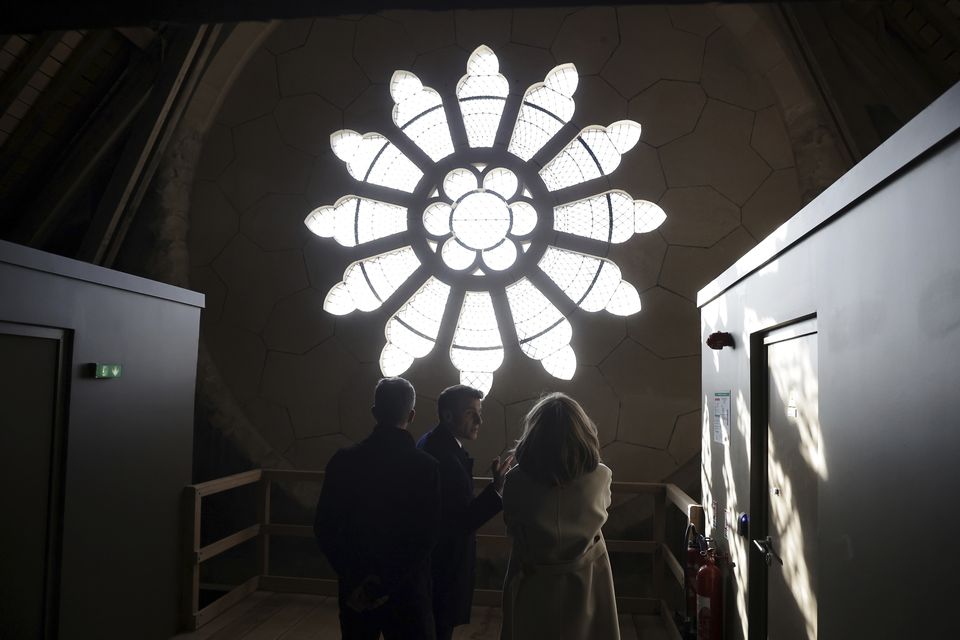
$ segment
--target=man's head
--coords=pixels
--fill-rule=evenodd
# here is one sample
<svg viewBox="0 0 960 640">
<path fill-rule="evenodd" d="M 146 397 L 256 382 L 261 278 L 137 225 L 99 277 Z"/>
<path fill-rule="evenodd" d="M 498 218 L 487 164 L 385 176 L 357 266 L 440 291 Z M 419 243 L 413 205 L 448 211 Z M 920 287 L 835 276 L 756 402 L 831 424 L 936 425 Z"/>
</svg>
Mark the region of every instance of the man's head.
<svg viewBox="0 0 960 640">
<path fill-rule="evenodd" d="M 479 428 L 482 423 L 481 404 L 483 397 L 483 391 L 464 385 L 455 385 L 444 390 L 438 397 L 438 413 L 440 425 L 448 430 L 456 437 L 462 440 L 476 440 L 479 433 Z"/>
<path fill-rule="evenodd" d="M 408 380 L 400 377 L 391 377 L 382 379 L 376 384 L 374 403 L 372 411 L 378 425 L 396 427 L 405 429 L 413 421 L 415 414 L 414 408 L 416 395 L 414 388 Z"/>
</svg>

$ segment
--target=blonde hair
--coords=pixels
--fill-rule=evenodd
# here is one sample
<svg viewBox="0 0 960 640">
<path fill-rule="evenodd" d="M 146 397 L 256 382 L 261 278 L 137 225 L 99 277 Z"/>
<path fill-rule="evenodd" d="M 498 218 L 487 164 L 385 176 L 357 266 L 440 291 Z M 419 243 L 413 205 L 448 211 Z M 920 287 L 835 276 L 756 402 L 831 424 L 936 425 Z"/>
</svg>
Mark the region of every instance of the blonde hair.
<svg viewBox="0 0 960 640">
<path fill-rule="evenodd" d="M 596 469 L 600 461 L 599 443 L 596 426 L 583 409 L 575 400 L 563 393 L 555 392 L 541 398 L 524 418 L 522 434 L 518 440 L 515 451 L 518 464 L 527 474 L 544 483 L 554 485 L 563 485 L 584 474 Z"/>
</svg>

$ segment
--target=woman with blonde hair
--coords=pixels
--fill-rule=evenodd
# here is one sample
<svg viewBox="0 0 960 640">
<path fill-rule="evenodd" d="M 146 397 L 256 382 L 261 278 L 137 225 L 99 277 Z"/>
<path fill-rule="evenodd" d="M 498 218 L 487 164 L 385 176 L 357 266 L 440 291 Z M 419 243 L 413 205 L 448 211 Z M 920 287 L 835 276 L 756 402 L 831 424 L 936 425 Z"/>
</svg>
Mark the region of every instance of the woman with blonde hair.
<svg viewBox="0 0 960 640">
<path fill-rule="evenodd" d="M 500 640 L 619 640 L 616 603 L 611 569 L 601 527 L 607 519 L 607 510 L 611 503 L 611 470 L 600 462 L 599 445 L 596 426 L 576 401 L 563 393 L 552 393 L 542 398 L 524 418 L 522 434 L 516 445 L 517 466 L 507 475 L 503 489 L 503 514 L 512 547 L 503 593 L 503 622 Z"/>
</svg>

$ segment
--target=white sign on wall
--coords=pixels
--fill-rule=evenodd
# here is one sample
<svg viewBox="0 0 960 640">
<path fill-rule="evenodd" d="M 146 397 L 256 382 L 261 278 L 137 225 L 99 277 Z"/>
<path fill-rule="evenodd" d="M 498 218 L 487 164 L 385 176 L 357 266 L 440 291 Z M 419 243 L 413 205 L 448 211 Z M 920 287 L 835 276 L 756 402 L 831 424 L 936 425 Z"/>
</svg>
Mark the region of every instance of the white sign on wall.
<svg viewBox="0 0 960 640">
<path fill-rule="evenodd" d="M 727 444 L 729 439 L 731 412 L 731 391 L 714 392 L 714 403 L 712 427 L 713 436 L 713 440 L 720 444 Z"/>
</svg>

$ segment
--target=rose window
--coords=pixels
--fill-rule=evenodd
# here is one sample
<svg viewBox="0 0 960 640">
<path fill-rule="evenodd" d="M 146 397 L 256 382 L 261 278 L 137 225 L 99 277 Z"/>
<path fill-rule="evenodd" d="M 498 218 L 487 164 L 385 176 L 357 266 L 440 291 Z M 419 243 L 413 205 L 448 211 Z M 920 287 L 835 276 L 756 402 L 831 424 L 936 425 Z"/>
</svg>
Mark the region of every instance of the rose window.
<svg viewBox="0 0 960 640">
<path fill-rule="evenodd" d="M 375 310 L 386 304 L 397 310 L 387 319 L 380 365 L 383 375 L 400 375 L 443 340 L 463 383 L 488 391 L 504 358 L 503 324 L 511 322 L 520 350 L 556 378 L 571 379 L 576 372 L 576 357 L 570 345 L 572 327 L 560 307 L 629 315 L 640 311 L 640 296 L 612 261 L 591 254 L 659 227 L 666 215 L 657 205 L 615 189 L 580 199 L 565 197 L 570 188 L 611 174 L 640 138 L 640 124 L 628 120 L 583 129 L 558 151 L 550 143 L 571 121 L 578 76 L 572 63 L 549 70 L 543 82 L 530 86 L 509 115 L 515 119 L 512 129 L 501 131 L 510 89 L 493 51 L 484 45 L 473 52 L 455 91 L 459 114 L 446 106 L 439 93 L 408 71 L 395 71 L 390 86 L 393 120 L 403 138 L 341 130 L 331 134 L 331 146 L 356 182 L 355 193 L 310 212 L 305 221 L 311 232 L 349 247 L 362 247 L 364 257 L 350 264 L 325 299 L 324 310 L 336 315 Z M 454 328 L 440 335 L 448 321 Z"/>
</svg>

